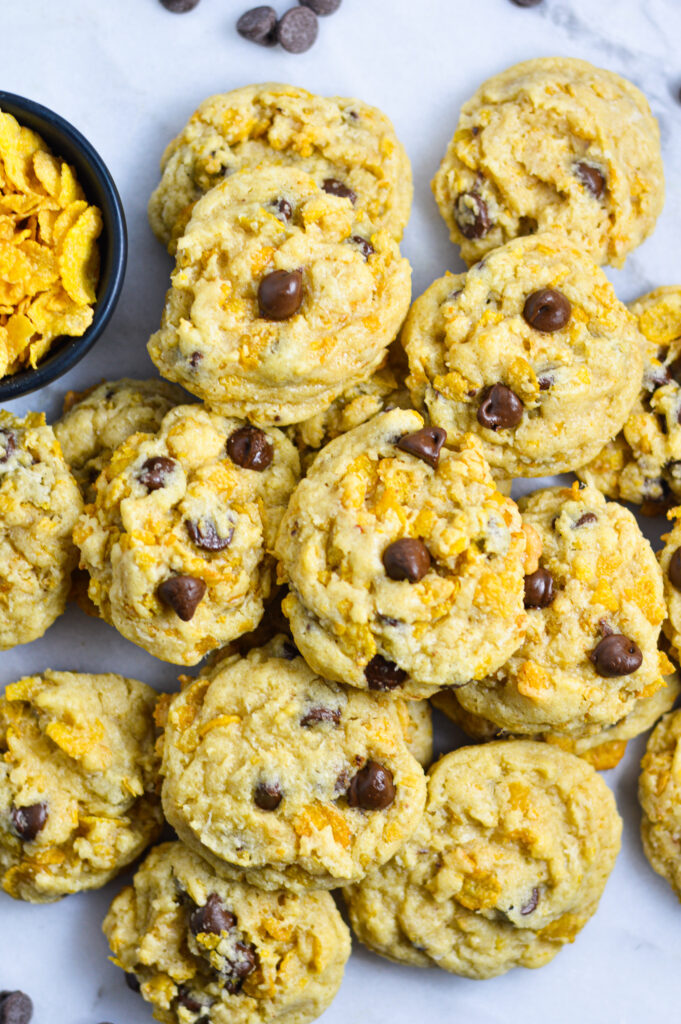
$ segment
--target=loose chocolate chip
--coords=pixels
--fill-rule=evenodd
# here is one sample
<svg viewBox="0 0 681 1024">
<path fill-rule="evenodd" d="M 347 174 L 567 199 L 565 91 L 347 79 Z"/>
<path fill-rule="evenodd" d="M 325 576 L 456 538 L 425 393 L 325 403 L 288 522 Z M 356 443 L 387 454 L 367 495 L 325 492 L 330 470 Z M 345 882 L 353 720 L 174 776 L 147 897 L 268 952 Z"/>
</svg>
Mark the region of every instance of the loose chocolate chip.
<svg viewBox="0 0 681 1024">
<path fill-rule="evenodd" d="M 408 538 L 402 538 L 390 544 L 385 550 L 382 557 L 383 564 L 387 574 L 391 579 L 399 581 L 407 580 L 411 583 L 415 583 L 421 580 L 427 573 L 431 564 L 431 559 L 427 547 L 420 539 Z"/>
<path fill-rule="evenodd" d="M 316 40 L 318 32 L 318 25 L 317 18 L 313 11 L 306 7 L 296 7 L 288 10 L 279 21 L 277 27 L 277 38 L 282 47 L 290 53 L 301 53 L 310 49 Z"/>
<path fill-rule="evenodd" d="M 258 287 L 258 300 L 260 315 L 264 318 L 277 321 L 287 320 L 299 310 L 303 300 L 302 271 L 298 269 L 293 271 L 277 270 L 263 277 Z"/>
<path fill-rule="evenodd" d="M 487 205 L 484 199 L 475 192 L 463 192 L 458 195 L 454 205 L 454 218 L 459 229 L 464 237 L 470 240 L 482 238 L 488 233 L 492 225 Z"/>
<path fill-rule="evenodd" d="M 636 671 L 642 663 L 642 654 L 636 643 L 622 634 L 613 633 L 603 638 L 589 655 L 597 673 L 601 676 L 607 678 L 628 675 Z"/>
<path fill-rule="evenodd" d="M 227 441 L 227 452 L 231 460 L 237 465 L 243 468 L 261 472 L 267 469 L 272 464 L 274 453 L 273 444 L 265 433 L 260 429 L 250 425 L 246 425 L 231 434 Z"/>
<path fill-rule="evenodd" d="M 267 811 L 275 811 L 283 799 L 283 794 L 279 783 L 269 783 L 261 782 L 257 784 L 254 793 L 254 803 L 261 809 Z"/>
<path fill-rule="evenodd" d="M 236 916 L 226 909 L 217 893 L 211 893 L 204 906 L 196 908 L 190 917 L 190 929 L 195 936 L 201 933 L 218 934 L 231 931 L 236 925 Z"/>
<path fill-rule="evenodd" d="M 364 674 L 370 690 L 389 691 L 401 685 L 406 681 L 408 676 L 407 672 L 394 663 L 377 654 L 365 665 Z"/>
<path fill-rule="evenodd" d="M 672 555 L 670 561 L 668 569 L 668 577 L 673 586 L 678 590 L 681 590 L 681 548 L 677 548 Z"/>
<path fill-rule="evenodd" d="M 302 718 L 300 724 L 304 727 L 309 727 L 321 722 L 328 722 L 333 723 L 335 727 L 340 723 L 341 717 L 341 713 L 340 709 L 321 706 L 313 706 Z"/>
<path fill-rule="evenodd" d="M 174 460 L 163 456 L 158 456 L 147 459 L 142 466 L 138 478 L 140 482 L 144 486 L 151 492 L 164 487 L 168 478 L 174 470 L 177 464 Z"/>
<path fill-rule="evenodd" d="M 29 1024 L 33 1014 L 33 1003 L 29 996 L 19 990 L 14 991 L 9 991 L 0 993 L 0 1024 Z"/>
<path fill-rule="evenodd" d="M 190 366 L 195 369 L 198 365 L 203 359 L 203 354 L 198 351 L 193 351 L 190 356 L 189 359 Z"/>
<path fill-rule="evenodd" d="M 198 5 L 199 0 L 160 0 L 161 4 L 169 11 L 175 13 L 185 13 L 190 11 Z"/>
<path fill-rule="evenodd" d="M 278 212 L 280 219 L 285 222 L 290 222 L 292 215 L 292 208 L 289 202 L 285 199 L 281 198 L 274 204 Z"/>
<path fill-rule="evenodd" d="M 543 568 L 539 568 L 534 572 L 524 577 L 524 607 L 529 608 L 546 608 L 553 602 L 555 595 L 553 578 L 550 572 Z"/>
<path fill-rule="evenodd" d="M 254 947 L 238 941 L 235 945 L 235 953 L 233 957 L 227 960 L 223 973 L 224 987 L 231 995 L 239 991 L 245 978 L 257 968 L 258 959 Z"/>
<path fill-rule="evenodd" d="M 365 261 L 376 251 L 370 241 L 358 235 L 352 235 L 350 241 L 357 245 Z"/>
<path fill-rule="evenodd" d="M 447 437 L 446 431 L 439 427 L 425 427 L 415 432 L 404 435 L 397 443 L 398 448 L 424 461 L 433 468 L 437 468 L 441 449 Z"/>
<path fill-rule="evenodd" d="M 579 162 L 575 168 L 575 173 L 577 177 L 587 189 L 595 198 L 600 199 L 604 194 L 606 182 L 603 174 L 599 169 L 585 162 Z"/>
<path fill-rule="evenodd" d="M 266 5 L 261 5 L 246 11 L 238 20 L 236 25 L 237 31 L 242 37 L 261 46 L 270 47 L 276 45 L 276 34 L 277 16 L 273 7 Z"/>
<path fill-rule="evenodd" d="M 365 810 L 385 810 L 393 803 L 395 796 L 395 788 L 391 771 L 374 761 L 368 761 L 365 765 L 352 779 L 347 793 L 348 804 L 352 807 L 359 807 Z"/>
<path fill-rule="evenodd" d="M 538 385 L 540 390 L 543 391 L 549 390 L 551 387 L 553 382 L 552 378 L 547 376 L 543 376 L 538 379 Z"/>
<path fill-rule="evenodd" d="M 229 546 L 233 537 L 234 529 L 230 527 L 225 536 L 220 536 L 213 520 L 206 518 L 199 521 L 185 520 L 185 526 L 191 540 L 198 548 L 212 552 L 218 552 Z"/>
<path fill-rule="evenodd" d="M 322 186 L 323 190 L 327 193 L 342 198 L 348 198 L 353 205 L 357 202 L 357 194 L 348 186 L 339 180 L 334 178 L 328 178 L 323 181 Z"/>
<path fill-rule="evenodd" d="M 0 457 L 0 464 L 6 463 L 15 451 L 17 446 L 17 440 L 15 432 L 11 430 L 4 429 L 0 431 L 0 450 L 2 450 Z"/>
<path fill-rule="evenodd" d="M 522 916 L 526 916 L 532 913 L 537 908 L 539 901 L 539 890 L 537 887 L 533 887 L 530 899 L 526 903 L 521 906 L 520 913 Z"/>
<path fill-rule="evenodd" d="M 571 304 L 565 295 L 557 289 L 543 288 L 530 294 L 525 301 L 523 309 L 523 317 L 530 326 L 541 333 L 553 333 L 565 327 L 571 317 Z"/>
<path fill-rule="evenodd" d="M 134 992 L 139 993 L 141 988 L 140 981 L 134 973 L 126 972 L 124 976 L 127 987 Z"/>
<path fill-rule="evenodd" d="M 341 5 L 342 0 L 299 0 L 300 4 L 311 9 L 317 16 L 327 16 L 336 12 Z"/>
<path fill-rule="evenodd" d="M 177 1000 L 181 1005 L 192 1013 L 196 1013 L 203 1009 L 204 1005 L 192 995 L 190 991 L 185 986 L 181 986 L 178 990 Z"/>
<path fill-rule="evenodd" d="M 598 516 L 592 512 L 587 512 L 582 514 L 576 522 L 575 521 L 574 527 L 577 528 L 597 522 Z"/>
<path fill-rule="evenodd" d="M 21 806 L 13 806 L 10 813 L 12 827 L 20 839 L 25 842 L 33 841 L 46 824 L 48 816 L 47 806 L 46 802 L 39 802 L 31 805 Z"/>
<path fill-rule="evenodd" d="M 178 575 L 169 578 L 158 585 L 157 594 L 162 603 L 172 608 L 179 618 L 186 622 L 192 619 L 198 606 L 206 592 L 206 583 L 201 579 L 186 575 Z"/>
<path fill-rule="evenodd" d="M 522 421 L 524 410 L 523 403 L 511 389 L 502 384 L 496 384 L 484 390 L 482 399 L 477 412 L 477 420 L 482 426 L 495 431 L 499 429 L 509 429 L 517 426 Z"/>
</svg>

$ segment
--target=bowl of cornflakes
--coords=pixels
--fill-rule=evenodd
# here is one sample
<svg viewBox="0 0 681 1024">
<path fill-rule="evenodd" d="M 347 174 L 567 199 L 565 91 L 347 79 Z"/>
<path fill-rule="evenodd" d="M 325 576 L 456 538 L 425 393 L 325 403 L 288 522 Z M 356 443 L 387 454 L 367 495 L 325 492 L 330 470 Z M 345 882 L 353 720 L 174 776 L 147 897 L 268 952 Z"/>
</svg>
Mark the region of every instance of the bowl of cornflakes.
<svg viewBox="0 0 681 1024">
<path fill-rule="evenodd" d="M 0 400 L 9 400 L 36 390 L 65 373 L 91 348 L 110 320 L 122 287 L 127 253 L 127 236 L 122 204 L 113 179 L 98 153 L 81 133 L 58 114 L 29 99 L 0 90 Z"/>
</svg>

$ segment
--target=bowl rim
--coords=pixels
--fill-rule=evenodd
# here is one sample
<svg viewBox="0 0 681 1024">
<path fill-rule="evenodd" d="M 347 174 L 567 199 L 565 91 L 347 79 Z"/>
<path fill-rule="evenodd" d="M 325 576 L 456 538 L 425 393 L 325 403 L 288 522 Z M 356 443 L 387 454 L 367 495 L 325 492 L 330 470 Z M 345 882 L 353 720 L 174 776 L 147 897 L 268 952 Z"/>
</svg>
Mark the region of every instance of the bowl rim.
<svg viewBox="0 0 681 1024">
<path fill-rule="evenodd" d="M 127 228 L 122 201 L 110 171 L 95 148 L 76 127 L 55 111 L 32 99 L 4 90 L 0 90 L 0 110 L 7 104 L 31 114 L 50 125 L 63 135 L 82 153 L 84 161 L 90 166 L 102 189 L 110 222 L 108 229 L 110 236 L 111 262 L 106 289 L 95 305 L 93 322 L 82 336 L 74 337 L 64 335 L 60 337 L 68 339 L 66 344 L 50 358 L 49 351 L 45 363 L 34 368 L 23 369 L 5 379 L 0 378 L 0 401 L 12 400 L 49 384 L 72 368 L 90 349 L 98 339 L 111 318 L 122 288 L 126 268 L 128 245 Z"/>
</svg>

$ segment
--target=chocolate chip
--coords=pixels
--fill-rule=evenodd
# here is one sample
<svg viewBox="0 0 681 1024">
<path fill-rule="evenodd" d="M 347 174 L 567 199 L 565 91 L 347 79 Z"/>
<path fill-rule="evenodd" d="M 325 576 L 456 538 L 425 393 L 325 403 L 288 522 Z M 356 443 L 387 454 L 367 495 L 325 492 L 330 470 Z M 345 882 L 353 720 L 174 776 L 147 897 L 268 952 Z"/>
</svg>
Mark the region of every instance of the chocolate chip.
<svg viewBox="0 0 681 1024">
<path fill-rule="evenodd" d="M 575 521 L 574 527 L 577 528 L 597 522 L 598 516 L 592 512 L 587 512 L 582 514 L 576 522 Z"/>
<path fill-rule="evenodd" d="M 431 564 L 431 559 L 427 547 L 420 539 L 410 538 L 402 538 L 388 545 L 383 554 L 382 559 L 386 573 L 391 579 L 399 581 L 408 580 L 411 584 L 420 581 L 427 573 Z"/>
<path fill-rule="evenodd" d="M 175 13 L 185 13 L 194 9 L 198 4 L 200 0 L 160 0 L 162 6 L 169 11 Z"/>
<path fill-rule="evenodd" d="M 628 675 L 636 671 L 642 663 L 642 654 L 636 643 L 622 634 L 613 633 L 603 638 L 589 655 L 597 673 L 602 677 L 607 678 Z"/>
<path fill-rule="evenodd" d="M 553 379 L 547 376 L 543 376 L 539 378 L 537 382 L 540 390 L 545 391 L 550 389 L 553 383 Z"/>
<path fill-rule="evenodd" d="M 348 804 L 352 807 L 359 807 L 365 810 L 385 810 L 393 803 L 395 796 L 395 788 L 391 771 L 374 761 L 368 761 L 365 765 L 352 779 L 347 793 Z"/>
<path fill-rule="evenodd" d="M 261 809 L 267 811 L 275 811 L 282 801 L 283 795 L 280 785 L 277 783 L 269 783 L 261 782 L 256 785 L 253 798 L 256 805 Z"/>
<path fill-rule="evenodd" d="M 141 988 L 140 981 L 134 973 L 126 972 L 124 976 L 127 987 L 134 992 L 139 993 Z"/>
<path fill-rule="evenodd" d="M 282 198 L 277 201 L 274 204 L 278 212 L 279 218 L 284 222 L 290 222 L 292 215 L 292 208 L 289 202 L 286 199 Z"/>
<path fill-rule="evenodd" d="M 277 38 L 282 47 L 290 53 L 301 53 L 310 49 L 316 40 L 318 32 L 318 25 L 317 18 L 313 11 L 306 7 L 296 7 L 288 10 L 279 21 L 277 27 Z"/>
<path fill-rule="evenodd" d="M 447 437 L 446 431 L 442 428 L 429 426 L 412 433 L 404 435 L 397 443 L 398 448 L 424 461 L 433 468 L 437 468 L 441 449 Z"/>
<path fill-rule="evenodd" d="M 217 893 L 211 893 L 203 906 L 196 908 L 190 917 L 190 929 L 195 936 L 200 933 L 217 934 L 230 931 L 236 926 L 236 916 L 225 908 L 221 899 Z"/>
<path fill-rule="evenodd" d="M 233 537 L 234 529 L 230 527 L 225 536 L 220 536 L 213 520 L 207 517 L 197 521 L 191 520 L 185 520 L 185 526 L 191 540 L 198 548 L 212 552 L 218 552 L 229 546 Z"/>
<path fill-rule="evenodd" d="M 282 642 L 280 652 L 282 657 L 286 660 L 291 661 L 300 656 L 300 653 L 295 645 L 289 640 L 287 639 Z"/>
<path fill-rule="evenodd" d="M 334 178 L 326 178 L 322 184 L 322 189 L 327 193 L 342 198 L 348 198 L 353 205 L 357 202 L 357 194 L 348 186 L 339 180 Z"/>
<path fill-rule="evenodd" d="M 15 451 L 17 446 L 17 439 L 15 431 L 4 429 L 0 431 L 0 447 L 4 451 L 0 457 L 0 464 L 6 463 Z"/>
<path fill-rule="evenodd" d="M 668 572 L 668 577 L 673 586 L 678 590 L 681 590 L 681 548 L 677 548 L 672 555 L 669 563 Z"/>
<path fill-rule="evenodd" d="M 258 300 L 260 315 L 264 318 L 277 321 L 285 320 L 293 316 L 299 309 L 303 301 L 302 271 L 298 269 L 292 271 L 276 270 L 263 277 L 258 287 Z"/>
<path fill-rule="evenodd" d="M 342 0 L 299 0 L 300 4 L 311 9 L 317 16 L 327 16 L 336 12 L 341 5 Z"/>
<path fill-rule="evenodd" d="M 178 990 L 177 1001 L 186 1009 L 193 1013 L 197 1013 L 204 1008 L 204 1004 L 197 1000 L 185 986 L 180 986 Z"/>
<path fill-rule="evenodd" d="M 177 464 L 174 460 L 163 456 L 156 456 L 148 459 L 144 462 L 138 475 L 138 479 L 142 485 L 146 487 L 149 493 L 164 487 L 168 478 L 174 470 Z"/>
<path fill-rule="evenodd" d="M 10 814 L 12 827 L 20 839 L 24 842 L 33 841 L 46 824 L 48 816 L 47 804 L 43 801 L 31 805 L 21 806 L 12 806 Z"/>
<path fill-rule="evenodd" d="M 605 177 L 599 169 L 585 162 L 579 162 L 575 168 L 575 173 L 577 177 L 592 195 L 599 200 L 604 194 L 606 183 Z"/>
<path fill-rule="evenodd" d="M 189 362 L 191 367 L 195 369 L 198 365 L 203 359 L 203 354 L 198 351 L 193 351 L 189 357 Z"/>
<path fill-rule="evenodd" d="M 376 251 L 370 241 L 358 235 L 353 235 L 350 240 L 358 247 L 365 261 Z"/>
<path fill-rule="evenodd" d="M 321 706 L 313 706 L 302 718 L 300 724 L 304 727 L 308 727 L 323 722 L 329 722 L 336 726 L 340 723 L 341 717 L 341 713 L 340 709 Z"/>
<path fill-rule="evenodd" d="M 520 913 L 522 916 L 526 916 L 532 913 L 537 908 L 539 901 L 539 890 L 537 887 L 533 887 L 530 899 L 526 903 L 521 906 Z"/>
<path fill-rule="evenodd" d="M 0 1024 L 29 1024 L 33 1014 L 33 1003 L 29 996 L 20 990 L 0 992 Z"/>
<path fill-rule="evenodd" d="M 408 678 L 407 672 L 394 663 L 377 654 L 365 665 L 364 674 L 368 683 L 369 689 L 381 691 L 390 691 L 403 684 Z"/>
<path fill-rule="evenodd" d="M 524 577 L 524 608 L 546 608 L 553 602 L 555 595 L 553 578 L 550 572 L 543 568 L 539 568 L 534 572 Z"/>
<path fill-rule="evenodd" d="M 200 602 L 203 598 L 207 588 L 205 582 L 201 579 L 186 575 L 178 575 L 169 578 L 158 585 L 157 594 L 162 603 L 172 608 L 179 618 L 186 622 L 192 619 Z"/>
<path fill-rule="evenodd" d="M 253 946 L 245 944 L 239 941 L 234 946 L 235 951 L 234 956 L 228 959 L 222 972 L 225 989 L 231 994 L 237 993 L 240 989 L 245 978 L 256 969 L 258 962 L 257 955 Z"/>
<path fill-rule="evenodd" d="M 246 11 L 238 20 L 236 26 L 237 32 L 244 38 L 261 46 L 270 47 L 276 45 L 277 40 L 276 36 L 277 16 L 273 7 L 266 5 L 261 5 Z"/>
<path fill-rule="evenodd" d="M 267 469 L 272 463 L 274 454 L 273 444 L 265 433 L 257 427 L 246 425 L 236 431 L 228 438 L 226 447 L 228 455 L 234 463 L 242 468 L 261 472 Z"/>
<path fill-rule="evenodd" d="M 475 192 L 464 192 L 459 194 L 454 204 L 454 219 L 463 236 L 470 240 L 482 238 L 488 233 L 492 225 L 487 205 L 484 199 Z"/>
<path fill-rule="evenodd" d="M 484 390 L 482 400 L 477 411 L 477 420 L 482 426 L 495 431 L 499 429 L 509 429 L 517 426 L 522 421 L 524 410 L 523 403 L 511 389 L 501 384 L 496 384 Z"/>
<path fill-rule="evenodd" d="M 543 288 L 530 294 L 525 301 L 523 309 L 523 316 L 526 322 L 537 331 L 544 333 L 553 333 L 564 328 L 570 319 L 571 313 L 571 304 L 565 295 L 557 289 Z"/>
</svg>

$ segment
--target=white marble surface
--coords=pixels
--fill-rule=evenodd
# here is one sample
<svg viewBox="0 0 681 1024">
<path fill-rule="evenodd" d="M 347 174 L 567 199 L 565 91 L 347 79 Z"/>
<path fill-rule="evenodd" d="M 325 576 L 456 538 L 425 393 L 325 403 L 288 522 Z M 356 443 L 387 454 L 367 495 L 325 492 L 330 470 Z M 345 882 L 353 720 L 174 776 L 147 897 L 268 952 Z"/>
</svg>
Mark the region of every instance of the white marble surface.
<svg viewBox="0 0 681 1024">
<path fill-rule="evenodd" d="M 612 278 L 625 301 L 655 286 L 681 282 L 680 214 L 681 118 L 680 0 L 546 0 L 538 9 L 519 9 L 506 0 L 345 0 L 339 14 L 322 22 L 317 47 L 301 57 L 260 49 L 239 39 L 232 25 L 249 0 L 203 0 L 190 15 L 171 15 L 155 0 L 1 0 L 2 87 L 45 103 L 77 125 L 101 152 L 118 183 L 128 219 L 130 252 L 124 293 L 107 333 L 67 378 L 10 406 L 16 411 L 41 408 L 54 417 L 66 387 L 82 387 L 105 376 L 153 374 L 144 343 L 158 324 L 170 263 L 146 224 L 145 207 L 164 145 L 206 95 L 265 79 L 293 82 L 322 93 L 356 95 L 383 108 L 391 116 L 414 164 L 416 202 L 402 248 L 413 264 L 415 295 L 445 270 L 460 267 L 430 193 L 429 182 L 456 123 L 458 107 L 484 78 L 524 58 L 553 55 L 579 56 L 629 76 L 645 91 L 660 122 L 668 183 L 667 204 L 655 233 Z M 438 972 L 401 968 L 356 949 L 338 998 L 323 1018 L 325 1024 L 405 1024 L 449 1022 L 551 1024 L 624 1024 L 679 1019 L 681 910 L 670 889 L 649 868 L 640 848 L 635 788 L 643 741 L 632 743 L 622 766 L 607 776 L 625 821 L 623 849 L 597 914 L 575 943 L 539 972 L 518 969 L 499 979 L 477 983 Z M 36 1001 L 35 1024 L 144 1024 L 151 1019 L 147 1007 L 123 985 L 121 972 L 109 964 L 99 925 L 117 883 L 99 893 L 76 896 L 48 908 L 22 905 L 0 895 L 0 989 L 23 987 Z M 93 671 L 114 670 L 142 678 L 162 689 L 174 688 L 177 671 L 131 646 L 111 629 L 71 608 L 40 641 L 0 655 L 0 687 L 22 674 L 49 667 Z M 455 743 L 453 730 L 443 725 L 438 736 L 441 750 Z"/>
</svg>

